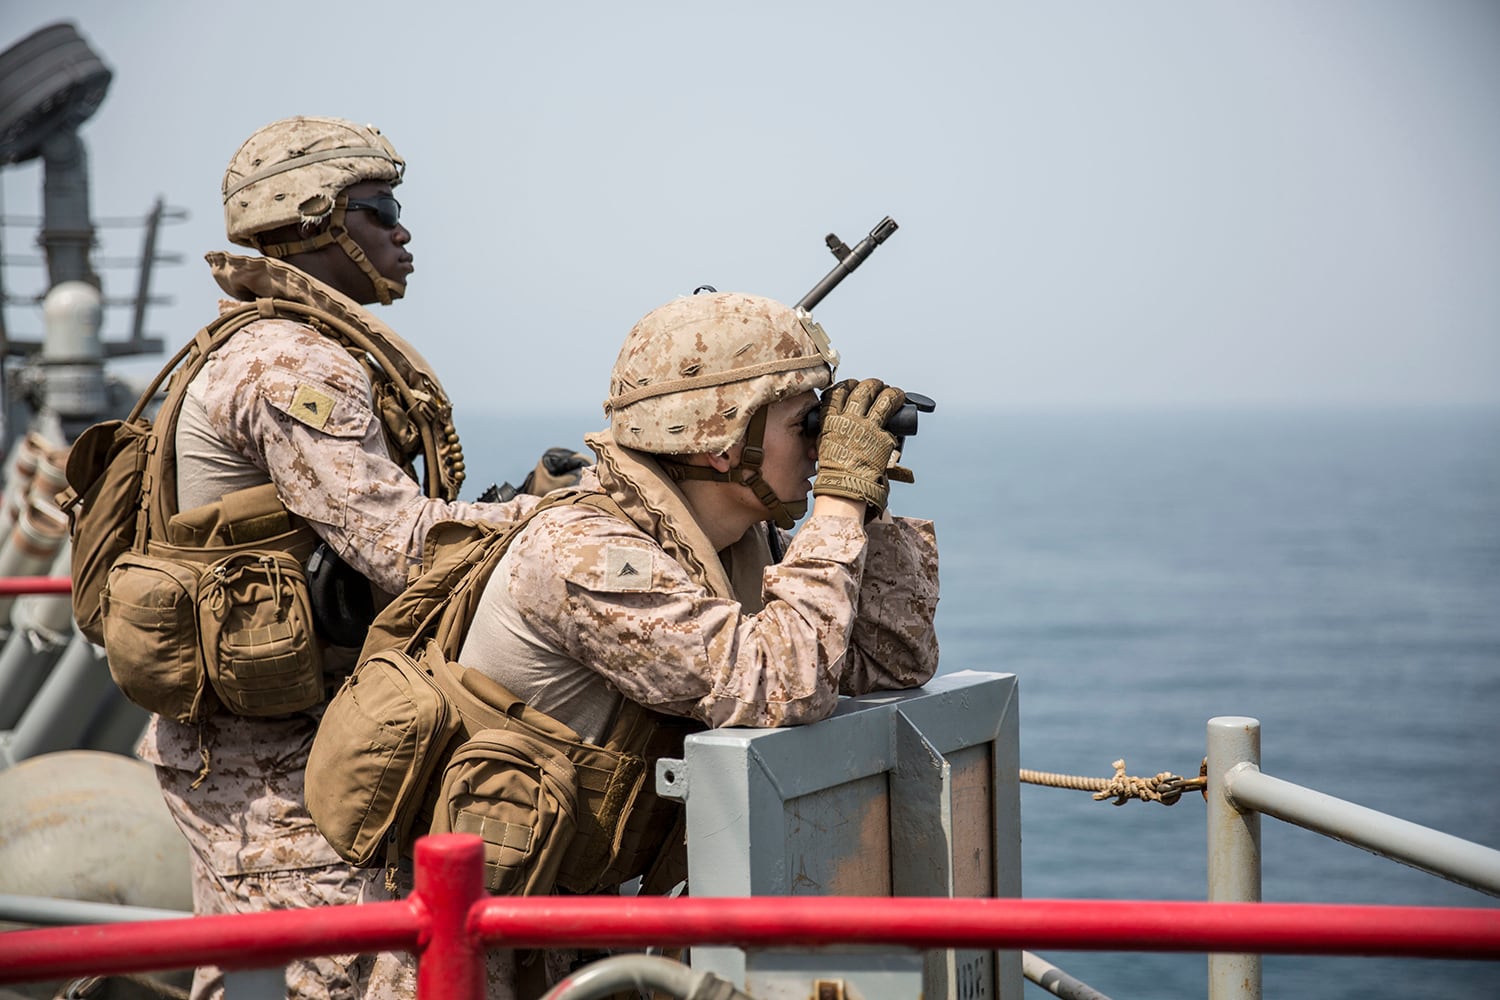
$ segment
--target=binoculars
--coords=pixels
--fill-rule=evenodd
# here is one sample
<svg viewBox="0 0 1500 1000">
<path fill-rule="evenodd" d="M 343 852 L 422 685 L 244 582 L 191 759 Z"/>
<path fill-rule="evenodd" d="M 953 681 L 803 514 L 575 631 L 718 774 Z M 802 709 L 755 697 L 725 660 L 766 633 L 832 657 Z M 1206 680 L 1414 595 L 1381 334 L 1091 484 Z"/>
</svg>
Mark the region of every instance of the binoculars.
<svg viewBox="0 0 1500 1000">
<path fill-rule="evenodd" d="M 886 420 L 883 428 L 900 440 L 917 434 L 919 412 L 933 412 L 935 408 L 935 401 L 929 397 L 918 393 L 906 393 L 906 402 Z M 802 432 L 805 437 L 816 438 L 821 430 L 821 407 L 814 407 L 803 417 Z"/>
</svg>

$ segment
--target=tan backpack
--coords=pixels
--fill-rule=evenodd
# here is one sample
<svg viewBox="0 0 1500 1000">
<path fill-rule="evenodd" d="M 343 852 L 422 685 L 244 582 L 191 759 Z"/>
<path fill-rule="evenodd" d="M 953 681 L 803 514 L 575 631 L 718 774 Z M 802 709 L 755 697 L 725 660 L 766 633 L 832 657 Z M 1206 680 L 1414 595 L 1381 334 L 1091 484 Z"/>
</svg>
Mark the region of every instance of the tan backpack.
<svg viewBox="0 0 1500 1000">
<path fill-rule="evenodd" d="M 322 644 L 316 637 L 304 564 L 319 540 L 309 526 L 282 506 L 271 483 L 231 493 L 215 503 L 178 513 L 175 449 L 176 424 L 187 388 L 211 354 L 242 328 L 260 319 L 281 318 L 307 324 L 349 348 L 371 377 L 376 406 L 394 455 L 409 467 L 412 455 L 422 455 L 427 495 L 451 497 L 461 479 L 461 453 L 447 420 L 446 402 L 403 353 L 408 348 L 385 329 L 323 307 L 263 296 L 230 309 L 196 334 L 159 372 L 126 418 L 87 428 L 71 449 L 66 469 L 69 488 L 58 498 L 71 523 L 74 615 L 84 636 L 105 647 L 112 676 L 129 699 L 150 711 L 185 722 L 199 721 L 221 706 L 240 716 L 283 715 L 323 702 Z M 143 414 L 165 381 L 166 394 L 154 422 Z"/>
<path fill-rule="evenodd" d="M 131 701 L 154 713 L 185 722 L 199 721 L 221 706 L 241 715 L 280 715 L 317 705 L 324 697 L 321 654 L 314 632 L 302 562 L 317 540 L 310 528 L 281 504 L 271 483 L 226 494 L 220 501 L 178 514 L 176 510 L 175 430 L 187 386 L 213 352 L 247 324 L 279 313 L 274 300 L 259 300 L 225 312 L 166 363 L 125 419 L 90 426 L 72 447 L 66 469 L 69 487 L 58 499 L 71 520 L 74 615 L 85 636 L 105 648 L 112 678 Z M 164 381 L 168 388 L 155 422 L 142 415 Z"/>
<path fill-rule="evenodd" d="M 126 418 L 95 423 L 80 434 L 69 450 L 65 471 L 69 487 L 56 498 L 70 520 L 72 597 L 75 618 L 82 633 L 93 643 L 103 645 L 102 596 L 110 569 L 119 557 L 132 548 L 146 516 L 143 481 L 153 441 L 153 423 L 143 414 L 164 382 L 187 360 L 162 408 L 173 428 L 182 392 L 213 351 L 237 331 L 260 317 L 254 303 L 226 312 L 202 330 L 159 371 Z"/>
<path fill-rule="evenodd" d="M 508 526 L 452 522 L 437 525 L 426 539 L 423 573 L 378 616 L 354 672 L 328 704 L 305 769 L 307 807 L 321 831 L 344 859 L 355 865 L 395 865 L 418 836 L 431 832 L 473 832 L 484 838 L 488 891 L 500 894 L 539 894 L 558 886 L 575 893 L 595 892 L 643 874 L 670 887 L 686 870 L 672 833 L 682 810 L 654 793 L 654 760 L 681 754 L 684 735 L 703 727 L 690 720 L 658 714 L 625 700 L 603 744 L 584 743 L 569 727 L 527 705 L 495 680 L 460 664 L 457 656 L 485 585 L 516 534 L 537 512 L 561 504 L 587 504 L 627 519 L 615 502 L 601 493 L 573 492 L 552 494 L 521 521 Z"/>
</svg>

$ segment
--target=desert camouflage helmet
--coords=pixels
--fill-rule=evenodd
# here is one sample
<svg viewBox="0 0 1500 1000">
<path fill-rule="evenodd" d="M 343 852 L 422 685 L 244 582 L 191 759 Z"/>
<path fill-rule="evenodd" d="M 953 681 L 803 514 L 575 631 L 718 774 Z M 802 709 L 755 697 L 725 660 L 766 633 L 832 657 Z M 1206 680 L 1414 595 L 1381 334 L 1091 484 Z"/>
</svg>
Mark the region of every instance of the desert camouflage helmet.
<svg viewBox="0 0 1500 1000">
<path fill-rule="evenodd" d="M 270 123 L 253 133 L 232 156 L 222 183 L 226 231 L 230 241 L 278 257 L 338 243 L 372 280 L 381 303 L 387 304 L 404 293 L 404 284 L 382 277 L 344 230 L 345 188 L 362 181 L 377 180 L 399 185 L 406 165 L 387 138 L 376 127 L 328 117 L 297 116 Z M 312 236 L 291 243 L 267 244 L 259 234 L 292 224 L 302 224 Z"/>
<path fill-rule="evenodd" d="M 702 479 L 746 485 L 753 489 L 778 524 L 789 529 L 806 510 L 806 502 L 779 500 L 759 472 L 766 408 L 773 402 L 830 384 L 839 359 L 824 332 L 809 314 L 764 297 L 735 293 L 710 293 L 679 298 L 648 313 L 628 334 L 611 374 L 611 394 L 605 405 L 614 439 L 625 446 L 664 457 L 664 469 L 676 479 Z M 670 460 L 667 456 L 724 452 L 743 439 L 746 446 L 737 466 L 725 473 Z"/>
<path fill-rule="evenodd" d="M 713 293 L 681 297 L 646 314 L 628 334 L 611 373 L 610 397 L 604 404 L 616 442 L 654 454 L 671 455 L 724 451 L 742 438 L 754 413 L 774 401 L 829 385 L 839 358 L 820 327 L 807 315 L 768 298 L 738 293 Z"/>
</svg>

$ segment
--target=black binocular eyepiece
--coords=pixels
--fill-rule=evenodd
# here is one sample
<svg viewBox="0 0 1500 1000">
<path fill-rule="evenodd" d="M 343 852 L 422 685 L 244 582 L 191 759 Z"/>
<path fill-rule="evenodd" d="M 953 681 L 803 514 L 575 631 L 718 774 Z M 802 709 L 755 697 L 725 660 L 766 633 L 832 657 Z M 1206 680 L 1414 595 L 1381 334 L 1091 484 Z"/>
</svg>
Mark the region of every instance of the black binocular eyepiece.
<svg viewBox="0 0 1500 1000">
<path fill-rule="evenodd" d="M 918 412 L 934 412 L 936 403 L 932 398 L 918 393 L 906 393 L 906 402 L 887 419 L 883 428 L 898 438 L 912 437 L 918 433 Z M 821 430 L 821 418 L 822 410 L 821 406 L 810 409 L 803 419 L 802 432 L 805 437 L 814 438 L 818 436 Z"/>
</svg>

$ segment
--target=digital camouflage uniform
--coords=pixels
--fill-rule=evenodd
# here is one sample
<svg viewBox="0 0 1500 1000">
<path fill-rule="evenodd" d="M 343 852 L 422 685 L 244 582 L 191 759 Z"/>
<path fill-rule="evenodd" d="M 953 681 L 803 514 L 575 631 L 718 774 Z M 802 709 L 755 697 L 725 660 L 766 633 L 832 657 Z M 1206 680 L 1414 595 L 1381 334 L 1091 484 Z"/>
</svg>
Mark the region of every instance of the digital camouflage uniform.
<svg viewBox="0 0 1500 1000">
<path fill-rule="evenodd" d="M 431 498 L 391 459 L 371 402 L 371 384 L 362 366 L 343 347 L 302 323 L 269 318 L 247 326 L 212 355 L 189 389 L 178 428 L 179 510 L 214 501 L 227 491 L 273 481 L 279 497 L 348 563 L 388 594 L 405 588 L 408 569 L 420 563 L 422 539 L 438 519 L 512 520 L 517 505 L 450 502 Z M 374 876 L 345 864 L 316 829 L 304 806 L 303 772 L 321 708 L 286 716 L 250 719 L 219 711 L 197 726 L 154 716 L 139 746 L 139 756 L 156 765 L 164 796 L 194 855 L 195 912 L 239 912 L 357 902 Z M 388 956 L 345 956 L 292 962 L 288 970 L 289 995 L 308 998 L 410 997 L 405 967 Z M 216 996 L 223 985 L 217 968 L 201 968 L 194 979 L 193 1000 Z M 332 684 L 352 662 L 352 652 L 330 648 L 324 664 Z M 324 400 L 332 405 L 299 406 L 310 400 Z"/>
<path fill-rule="evenodd" d="M 932 522 L 900 518 L 862 526 L 853 519 L 812 515 L 791 538 L 781 562 L 771 565 L 761 523 L 720 557 L 708 546 L 676 491 L 650 456 L 616 446 L 607 432 L 587 438 L 601 461 L 579 486 L 604 488 L 632 518 L 632 524 L 585 504 L 543 510 L 517 535 L 485 587 L 459 661 L 494 678 L 532 705 L 595 741 L 605 732 L 622 696 L 660 711 L 696 718 L 712 726 L 768 727 L 816 722 L 832 713 L 839 695 L 918 686 L 932 677 L 939 659 L 934 619 L 938 595 L 938 556 Z M 491 950 L 490 1000 L 513 1000 L 517 995 L 513 952 Z M 553 984 L 579 956 L 572 950 L 541 952 Z"/>
<path fill-rule="evenodd" d="M 932 522 L 901 518 L 862 525 L 848 518 L 811 516 L 791 538 L 779 563 L 770 564 L 759 524 L 730 552 L 737 569 L 724 567 L 704 538 L 689 558 L 678 558 L 699 533 L 678 493 L 650 456 L 619 447 L 606 431 L 587 440 L 597 453 L 600 486 L 651 531 L 584 504 L 542 511 L 515 539 L 487 585 L 460 657 L 465 665 L 485 672 L 533 705 L 588 736 L 597 735 L 619 696 L 663 712 L 695 718 L 711 726 L 771 727 L 816 722 L 831 714 L 839 695 L 918 686 L 930 679 L 939 661 L 934 619 L 938 595 L 938 555 Z"/>
</svg>

